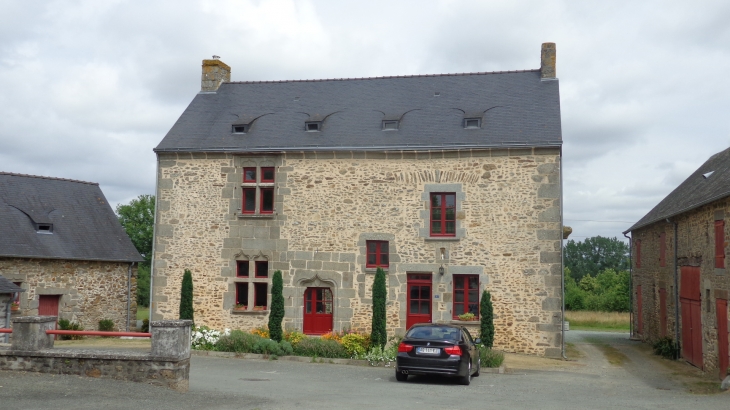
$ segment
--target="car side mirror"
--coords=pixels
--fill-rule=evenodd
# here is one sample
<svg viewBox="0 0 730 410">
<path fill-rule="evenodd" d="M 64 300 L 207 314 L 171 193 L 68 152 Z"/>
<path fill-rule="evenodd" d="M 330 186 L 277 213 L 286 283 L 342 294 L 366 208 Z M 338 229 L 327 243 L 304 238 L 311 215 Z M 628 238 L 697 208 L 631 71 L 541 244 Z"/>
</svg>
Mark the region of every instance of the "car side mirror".
<svg viewBox="0 0 730 410">
<path fill-rule="evenodd" d="M 482 339 L 478 338 L 474 340 L 474 343 L 477 344 L 481 344 L 481 340 Z"/>
</svg>

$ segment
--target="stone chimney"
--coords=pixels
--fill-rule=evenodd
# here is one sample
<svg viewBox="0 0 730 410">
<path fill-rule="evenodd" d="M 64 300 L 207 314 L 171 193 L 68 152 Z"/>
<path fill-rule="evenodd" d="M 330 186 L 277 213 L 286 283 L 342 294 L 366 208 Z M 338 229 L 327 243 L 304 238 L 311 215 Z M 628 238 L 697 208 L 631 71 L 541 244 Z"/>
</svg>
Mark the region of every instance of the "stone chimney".
<svg viewBox="0 0 730 410">
<path fill-rule="evenodd" d="M 548 42 L 550 43 L 543 43 L 541 51 L 541 79 L 556 79 L 556 47 L 555 43 Z"/>
<path fill-rule="evenodd" d="M 230 78 L 231 68 L 226 64 L 221 61 L 215 55 L 213 59 L 206 59 L 202 61 L 202 67 L 201 90 L 203 92 L 216 92 L 222 82 L 230 82 Z"/>
</svg>

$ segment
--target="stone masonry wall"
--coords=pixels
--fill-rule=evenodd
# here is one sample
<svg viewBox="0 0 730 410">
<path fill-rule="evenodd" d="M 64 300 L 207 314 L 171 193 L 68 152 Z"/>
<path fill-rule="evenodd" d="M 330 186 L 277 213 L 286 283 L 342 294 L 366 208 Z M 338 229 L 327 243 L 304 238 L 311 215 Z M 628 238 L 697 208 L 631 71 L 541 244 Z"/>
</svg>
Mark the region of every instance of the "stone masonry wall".
<svg viewBox="0 0 730 410">
<path fill-rule="evenodd" d="M 216 328 L 250 328 L 267 324 L 267 311 L 234 311 L 236 282 L 261 280 L 236 277 L 236 260 L 269 261 L 269 279 L 276 269 L 283 271 L 287 328 L 302 329 L 303 293 L 307 287 L 330 287 L 334 295 L 334 329 L 369 331 L 371 316 L 371 287 L 375 269 L 365 268 L 365 244 L 367 240 L 389 240 L 390 264 L 388 271 L 388 330 L 391 335 L 405 332 L 407 273 L 431 273 L 433 282 L 432 321 L 452 322 L 453 274 L 479 274 L 480 288 L 490 290 L 495 309 L 496 347 L 508 351 L 559 357 L 561 295 L 559 150 L 521 149 L 418 153 L 374 153 L 350 152 L 236 156 L 223 154 L 161 154 L 158 181 L 158 216 L 153 284 L 153 320 L 177 317 L 181 278 L 185 268 L 193 271 L 196 323 Z M 275 213 L 241 215 L 242 168 L 276 166 Z M 455 238 L 431 238 L 428 231 L 429 197 L 430 192 L 456 192 L 457 204 L 457 234 Z M 445 275 L 439 275 L 438 268 L 444 265 Z"/>
<path fill-rule="evenodd" d="M 38 314 L 39 295 L 61 295 L 59 302 L 59 318 L 78 322 L 87 330 L 96 330 L 100 319 L 112 319 L 117 330 L 126 330 L 128 277 L 129 263 L 12 258 L 0 258 L 0 274 L 11 282 L 22 282 L 22 288 L 27 291 L 20 293 L 20 311 L 12 313 L 14 316 Z M 134 327 L 136 319 L 136 267 L 132 269 L 130 327 Z"/>
<path fill-rule="evenodd" d="M 677 270 L 679 275 L 676 282 L 681 285 L 681 266 L 691 266 L 700 267 L 700 276 L 704 370 L 716 372 L 718 365 L 718 353 L 717 316 L 715 298 L 727 299 L 730 294 L 730 275 L 727 269 L 715 269 L 714 220 L 718 217 L 725 220 L 725 243 L 726 255 L 729 255 L 728 238 L 730 238 L 730 199 L 723 199 L 671 219 L 678 223 Z M 636 303 L 638 286 L 642 286 L 642 306 L 643 332 L 637 335 L 644 341 L 652 342 L 661 337 L 660 314 L 660 289 L 666 289 L 667 295 L 667 325 L 666 334 L 674 339 L 676 330 L 675 322 L 674 249 L 674 228 L 671 223 L 659 222 L 632 232 L 633 250 L 634 257 L 632 271 L 634 307 L 634 329 L 638 329 L 638 315 Z M 661 267 L 659 262 L 660 248 L 660 235 L 663 231 L 666 236 L 666 266 Z M 636 267 L 636 240 L 641 240 L 641 267 Z M 681 342 L 681 328 L 682 314 L 680 302 L 679 317 Z"/>
</svg>

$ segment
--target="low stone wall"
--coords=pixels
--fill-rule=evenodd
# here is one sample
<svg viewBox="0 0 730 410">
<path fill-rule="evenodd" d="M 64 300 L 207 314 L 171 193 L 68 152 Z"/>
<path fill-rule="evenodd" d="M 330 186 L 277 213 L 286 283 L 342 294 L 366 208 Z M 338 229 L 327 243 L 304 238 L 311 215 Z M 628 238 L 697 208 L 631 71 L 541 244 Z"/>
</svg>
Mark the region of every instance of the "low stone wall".
<svg viewBox="0 0 730 410">
<path fill-rule="evenodd" d="M 13 342 L 10 348 L 0 348 L 0 370 L 13 370 L 107 378 L 140 382 L 166 387 L 183 392 L 187 391 L 189 386 L 190 356 L 190 329 L 192 321 L 188 320 L 166 321 L 154 321 L 150 323 L 152 345 L 150 353 L 115 351 L 88 349 L 53 349 L 54 338 L 44 332 L 54 327 L 57 318 L 53 316 L 32 316 L 13 318 Z"/>
</svg>

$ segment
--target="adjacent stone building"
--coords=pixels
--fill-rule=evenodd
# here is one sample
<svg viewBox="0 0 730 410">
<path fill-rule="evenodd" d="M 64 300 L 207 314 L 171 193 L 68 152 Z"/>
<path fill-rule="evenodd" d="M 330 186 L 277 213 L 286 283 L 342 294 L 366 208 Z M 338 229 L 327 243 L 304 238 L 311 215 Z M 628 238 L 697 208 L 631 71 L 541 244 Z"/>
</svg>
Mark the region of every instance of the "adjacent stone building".
<svg viewBox="0 0 730 410">
<path fill-rule="evenodd" d="M 97 183 L 1 172 L 0 177 L 0 274 L 23 289 L 18 300 L 20 309 L 13 315 L 51 315 L 77 322 L 87 329 L 97 329 L 99 319 L 112 319 L 119 330 L 129 329 L 129 322 L 136 320 L 136 263 L 143 260 L 119 222 Z"/>
<path fill-rule="evenodd" d="M 679 343 L 681 355 L 685 360 L 706 371 L 717 372 L 724 379 L 729 366 L 728 349 L 728 297 L 730 293 L 730 275 L 727 271 L 725 257 L 728 245 L 730 213 L 730 148 L 714 155 L 638 222 L 625 232 L 631 232 L 632 244 L 633 332 L 636 337 L 651 343 L 662 337 L 670 337 Z"/>
<path fill-rule="evenodd" d="M 181 279 L 185 268 L 193 272 L 196 325 L 248 329 L 267 324 L 271 277 L 276 269 L 284 273 L 285 327 L 313 334 L 349 329 L 369 332 L 371 321 L 371 286 L 378 266 L 387 271 L 387 326 L 390 334 L 403 334 L 414 322 L 456 322 L 460 313 L 471 312 L 479 316 L 479 299 L 484 288 L 491 292 L 495 311 L 496 347 L 504 350 L 557 357 L 561 355 L 562 281 L 561 123 L 558 81 L 555 75 L 555 44 L 543 44 L 541 70 L 303 81 L 230 82 L 230 68 L 218 60 L 203 60 L 202 89 L 155 150 L 158 157 L 156 227 L 153 262 L 151 309 L 153 320 L 177 318 Z M 476 322 L 469 323 L 476 337 Z"/>
</svg>

